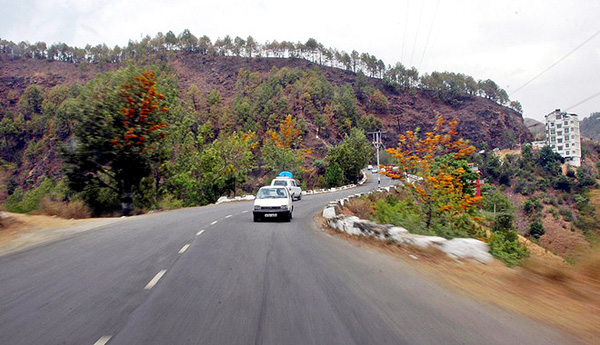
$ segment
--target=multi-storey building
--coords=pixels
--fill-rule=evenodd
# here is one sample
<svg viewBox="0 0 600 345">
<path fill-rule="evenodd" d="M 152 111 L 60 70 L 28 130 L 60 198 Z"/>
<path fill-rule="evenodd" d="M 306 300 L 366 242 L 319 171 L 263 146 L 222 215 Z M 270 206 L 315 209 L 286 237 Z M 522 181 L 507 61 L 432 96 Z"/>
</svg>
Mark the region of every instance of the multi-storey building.
<svg viewBox="0 0 600 345">
<path fill-rule="evenodd" d="M 579 122 L 576 114 L 570 114 L 565 112 L 561 112 L 560 109 L 556 109 L 555 111 L 545 116 L 546 128 L 546 141 L 553 151 L 559 153 L 565 160 L 567 164 L 578 167 L 581 165 L 581 144 L 580 137 Z"/>
</svg>

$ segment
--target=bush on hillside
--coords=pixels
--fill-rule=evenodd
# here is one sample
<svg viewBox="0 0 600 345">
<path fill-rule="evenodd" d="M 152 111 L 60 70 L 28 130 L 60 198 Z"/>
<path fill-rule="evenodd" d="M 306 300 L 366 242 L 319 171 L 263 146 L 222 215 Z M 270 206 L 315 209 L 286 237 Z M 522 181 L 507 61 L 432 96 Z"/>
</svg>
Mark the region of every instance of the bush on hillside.
<svg viewBox="0 0 600 345">
<path fill-rule="evenodd" d="M 538 239 L 545 234 L 545 230 L 541 222 L 538 221 L 531 223 L 528 228 L 529 235 L 536 239 Z"/>
<path fill-rule="evenodd" d="M 513 267 L 521 263 L 524 259 L 528 257 L 529 253 L 526 248 L 521 245 L 517 240 L 512 239 L 518 235 L 513 231 L 509 231 L 507 232 L 493 232 L 491 236 L 491 240 L 489 243 L 491 254 L 505 263 L 508 267 Z"/>
</svg>

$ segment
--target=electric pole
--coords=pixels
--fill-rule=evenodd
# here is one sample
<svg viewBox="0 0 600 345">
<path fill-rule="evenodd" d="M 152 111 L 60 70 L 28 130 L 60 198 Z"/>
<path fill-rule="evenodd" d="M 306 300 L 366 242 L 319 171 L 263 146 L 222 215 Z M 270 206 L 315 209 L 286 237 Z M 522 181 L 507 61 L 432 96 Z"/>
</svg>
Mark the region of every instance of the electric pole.
<svg viewBox="0 0 600 345">
<path fill-rule="evenodd" d="M 376 131 L 378 132 L 372 132 L 366 133 L 373 135 L 373 139 L 372 144 L 376 147 L 377 161 L 378 186 L 381 182 L 380 175 L 381 177 L 380 170 L 380 160 L 379 149 L 382 145 L 381 138 L 381 131 Z"/>
</svg>

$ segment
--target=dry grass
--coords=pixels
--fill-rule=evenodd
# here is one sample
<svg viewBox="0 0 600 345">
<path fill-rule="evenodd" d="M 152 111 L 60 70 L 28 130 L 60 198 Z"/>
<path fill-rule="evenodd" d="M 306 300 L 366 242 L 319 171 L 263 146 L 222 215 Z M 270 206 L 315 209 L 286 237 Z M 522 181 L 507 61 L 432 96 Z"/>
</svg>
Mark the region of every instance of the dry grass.
<svg viewBox="0 0 600 345">
<path fill-rule="evenodd" d="M 368 200 L 363 199 L 359 198 L 352 198 L 345 205 L 344 209 L 348 210 L 345 212 L 350 212 L 354 215 L 362 219 L 370 219 L 373 211 L 372 207 L 372 203 Z"/>
<path fill-rule="evenodd" d="M 424 275 L 458 293 L 487 302 L 558 328 L 577 337 L 584 343 L 595 344 L 600 337 L 600 251 L 588 251 L 577 266 L 569 266 L 559 257 L 523 238 L 532 256 L 522 267 L 514 269 L 509 268 L 497 260 L 488 265 L 456 261 L 449 258 L 441 251 L 434 249 L 407 248 L 361 236 L 353 236 L 327 228 L 324 221 L 318 222 L 325 231 L 354 242 L 361 246 L 366 246 L 384 251 L 400 259 L 410 262 Z"/>
<path fill-rule="evenodd" d="M 75 200 L 70 202 L 62 202 L 54 201 L 46 197 L 42 199 L 40 207 L 42 214 L 53 216 L 56 216 L 67 219 L 81 219 L 90 218 L 91 214 L 91 210 L 85 205 L 83 201 L 79 200 Z"/>
</svg>

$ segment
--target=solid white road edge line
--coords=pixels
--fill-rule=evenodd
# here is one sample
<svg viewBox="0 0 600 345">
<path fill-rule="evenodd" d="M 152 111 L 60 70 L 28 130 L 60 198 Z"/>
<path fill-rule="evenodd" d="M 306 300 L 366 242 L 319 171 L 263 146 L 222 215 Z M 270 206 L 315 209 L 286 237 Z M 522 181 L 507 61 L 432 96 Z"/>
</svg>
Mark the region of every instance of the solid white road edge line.
<svg viewBox="0 0 600 345">
<path fill-rule="evenodd" d="M 195 234 L 197 235 L 195 236 L 198 236 L 202 234 L 205 230 L 201 230 Z"/>
<path fill-rule="evenodd" d="M 95 345 L 104 345 L 110 340 L 112 336 L 103 336 L 97 340 L 94 344 Z"/>
<path fill-rule="evenodd" d="M 217 223 L 217 221 L 213 221 L 210 225 L 213 225 Z"/>
<path fill-rule="evenodd" d="M 185 245 L 180 249 L 178 253 L 181 254 L 185 252 L 190 246 L 190 244 L 187 244 Z"/>
<path fill-rule="evenodd" d="M 166 270 L 163 270 L 159 271 L 145 287 L 144 289 L 147 290 L 152 289 L 156 284 L 162 277 L 166 272 Z"/>
</svg>

